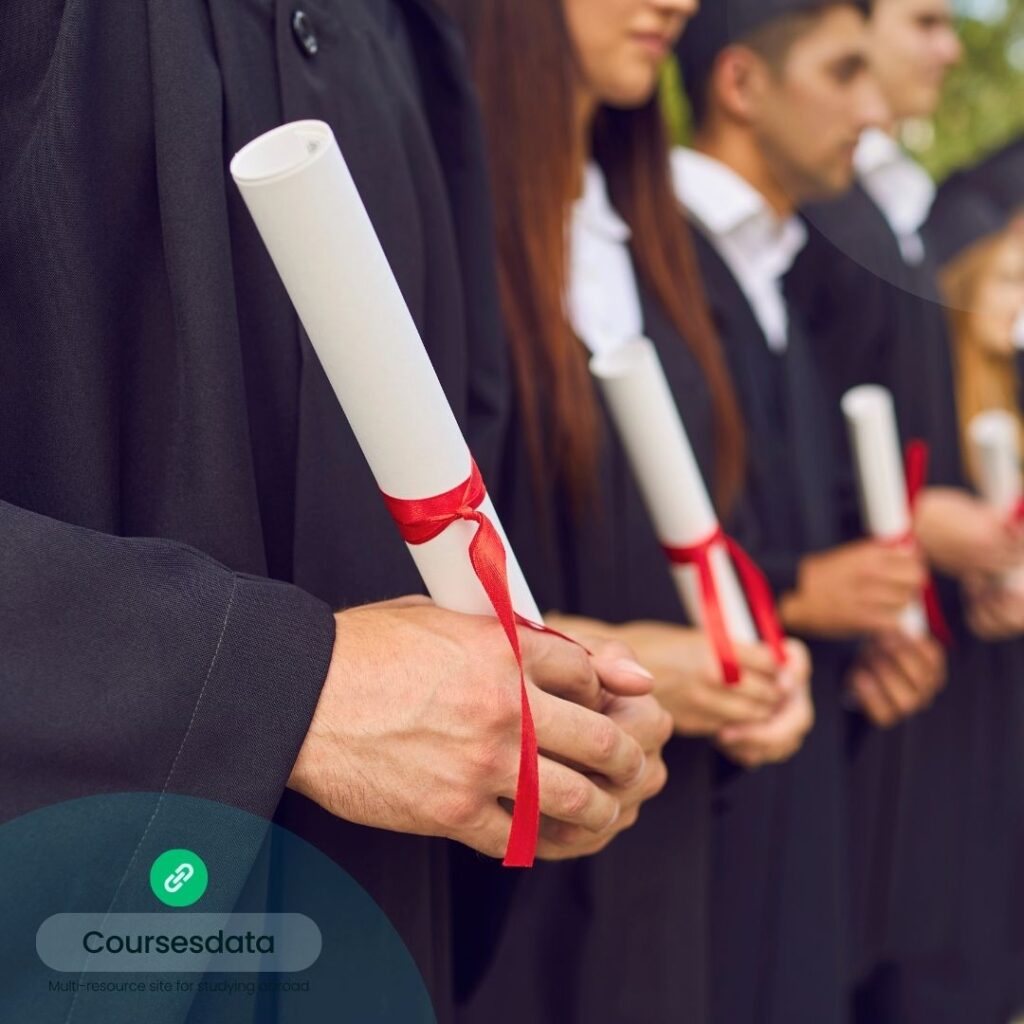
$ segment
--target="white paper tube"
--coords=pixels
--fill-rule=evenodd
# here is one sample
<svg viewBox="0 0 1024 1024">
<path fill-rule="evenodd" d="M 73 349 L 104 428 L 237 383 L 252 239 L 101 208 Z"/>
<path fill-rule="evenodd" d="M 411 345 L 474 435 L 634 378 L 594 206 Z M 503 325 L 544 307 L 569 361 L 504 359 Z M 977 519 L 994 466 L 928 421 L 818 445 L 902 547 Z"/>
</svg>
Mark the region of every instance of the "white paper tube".
<svg viewBox="0 0 1024 1024">
<path fill-rule="evenodd" d="M 319 121 L 299 121 L 276 128 L 245 146 L 230 163 L 231 172 L 382 492 L 400 499 L 427 498 L 450 490 L 469 477 L 471 455 L 329 125 Z M 476 525 L 458 521 L 429 543 L 408 548 L 431 595 L 442 607 L 471 614 L 494 614 L 467 556 Z M 537 622 L 541 618 L 489 498 L 479 507 L 494 523 L 506 546 L 511 594 L 516 612 Z"/>
<path fill-rule="evenodd" d="M 1006 410 L 991 410 L 975 416 L 968 427 L 971 454 L 977 474 L 980 493 L 987 502 L 1008 516 L 1015 511 L 1022 495 L 1022 483 L 1017 418 Z"/>
<path fill-rule="evenodd" d="M 589 367 L 600 385 L 659 538 L 665 545 L 688 547 L 705 540 L 718 529 L 717 517 L 655 348 L 647 338 L 638 338 L 593 357 Z M 709 557 L 729 635 L 738 642 L 756 642 L 758 636 L 742 589 L 724 545 L 714 545 Z M 699 625 L 703 620 L 698 574 L 694 566 L 671 566 L 673 576 L 691 619 Z"/>
<path fill-rule="evenodd" d="M 978 488 L 984 500 L 1009 519 L 1017 510 L 1024 488 L 1021 471 L 1019 438 L 1017 417 L 1007 410 L 991 410 L 979 414 L 972 419 L 968 426 L 970 456 L 977 476 Z M 1024 571 L 1019 569 L 1002 574 L 1000 578 L 1005 585 L 1024 590 Z"/>
<path fill-rule="evenodd" d="M 864 385 L 849 390 L 842 399 L 841 406 L 847 422 L 857 472 L 862 514 L 868 533 L 878 540 L 893 541 L 910 534 L 912 521 L 907 492 L 905 474 L 892 396 L 886 388 L 875 385 Z M 921 636 L 927 632 L 927 621 L 921 601 L 915 601 L 904 611 L 902 626 L 910 635 Z"/>
</svg>

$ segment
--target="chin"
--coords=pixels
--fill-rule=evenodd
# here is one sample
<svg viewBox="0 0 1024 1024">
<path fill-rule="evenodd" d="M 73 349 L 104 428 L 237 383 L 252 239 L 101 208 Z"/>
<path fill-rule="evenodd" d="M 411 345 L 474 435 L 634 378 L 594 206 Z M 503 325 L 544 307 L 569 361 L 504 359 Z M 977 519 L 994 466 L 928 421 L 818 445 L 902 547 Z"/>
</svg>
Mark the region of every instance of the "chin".
<svg viewBox="0 0 1024 1024">
<path fill-rule="evenodd" d="M 619 109 L 635 109 L 646 105 L 654 96 L 657 90 L 659 78 L 657 73 L 646 70 L 641 74 L 636 74 L 613 83 L 609 83 L 607 88 L 601 90 L 601 101 L 604 105 Z"/>
</svg>

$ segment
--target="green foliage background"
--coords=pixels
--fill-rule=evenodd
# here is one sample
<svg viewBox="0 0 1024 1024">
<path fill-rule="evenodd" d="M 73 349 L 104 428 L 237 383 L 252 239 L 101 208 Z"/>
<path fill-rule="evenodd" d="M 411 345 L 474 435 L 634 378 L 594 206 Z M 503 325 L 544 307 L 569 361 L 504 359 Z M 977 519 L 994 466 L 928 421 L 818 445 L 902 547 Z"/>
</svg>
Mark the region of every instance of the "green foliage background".
<svg viewBox="0 0 1024 1024">
<path fill-rule="evenodd" d="M 959 0 L 958 6 L 960 34 L 965 46 L 965 60 L 951 75 L 942 107 L 932 123 L 908 125 L 904 142 L 938 179 L 993 150 L 1024 131 L 1024 0 Z M 678 67 L 668 66 L 663 83 L 663 97 L 673 136 L 680 141 L 688 139 L 690 127 L 688 109 L 679 80 Z"/>
</svg>

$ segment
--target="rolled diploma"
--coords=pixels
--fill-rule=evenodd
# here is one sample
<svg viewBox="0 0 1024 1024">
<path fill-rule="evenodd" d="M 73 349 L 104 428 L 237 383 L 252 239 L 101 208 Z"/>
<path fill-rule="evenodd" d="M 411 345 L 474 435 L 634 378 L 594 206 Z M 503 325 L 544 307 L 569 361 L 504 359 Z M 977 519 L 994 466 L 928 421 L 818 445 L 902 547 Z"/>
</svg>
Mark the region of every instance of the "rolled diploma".
<svg viewBox="0 0 1024 1024">
<path fill-rule="evenodd" d="M 230 170 L 381 490 L 398 499 L 422 499 L 446 492 L 468 479 L 472 457 L 329 125 L 319 121 L 300 121 L 281 126 L 248 143 L 231 161 Z M 408 547 L 431 596 L 441 607 L 466 613 L 493 615 L 493 609 L 471 566 L 467 551 L 477 525 L 458 521 L 432 541 Z M 506 548 L 510 589 L 515 611 L 536 622 L 541 617 L 489 497 L 479 507 L 494 524 Z"/>
<path fill-rule="evenodd" d="M 985 500 L 1008 518 L 1015 513 L 1023 492 L 1017 419 L 1013 414 L 1004 410 L 992 410 L 978 414 L 972 419 L 968 427 L 968 432 L 971 456 L 977 475 L 980 493 Z M 1004 583 L 1019 588 L 1024 587 L 1024 569 L 1005 573 L 1001 578 Z"/>
<path fill-rule="evenodd" d="M 864 385 L 851 389 L 842 397 L 841 406 L 847 422 L 858 478 L 862 514 L 868 532 L 876 539 L 890 541 L 908 535 L 912 528 L 904 468 L 891 393 L 884 386 Z M 922 603 L 914 600 L 902 615 L 902 627 L 909 635 L 922 636 L 929 630 Z"/>
<path fill-rule="evenodd" d="M 718 529 L 717 517 L 655 348 L 647 338 L 637 338 L 593 357 L 589 365 L 603 392 L 659 539 L 666 545 L 688 547 L 703 541 Z M 736 642 L 757 642 L 758 636 L 742 589 L 725 546 L 720 543 L 712 548 L 709 558 L 728 632 Z M 704 622 L 697 569 L 693 566 L 671 566 L 672 573 L 683 603 L 695 624 Z"/>
</svg>

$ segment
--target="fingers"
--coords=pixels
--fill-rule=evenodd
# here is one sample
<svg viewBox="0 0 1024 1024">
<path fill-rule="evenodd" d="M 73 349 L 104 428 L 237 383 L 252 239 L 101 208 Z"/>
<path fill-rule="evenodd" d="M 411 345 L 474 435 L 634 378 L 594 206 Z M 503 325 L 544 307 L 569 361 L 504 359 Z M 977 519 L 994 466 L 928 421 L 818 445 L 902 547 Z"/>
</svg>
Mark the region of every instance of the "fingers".
<svg viewBox="0 0 1024 1024">
<path fill-rule="evenodd" d="M 940 645 L 929 637 L 911 637 L 900 631 L 877 638 L 877 646 L 892 659 L 904 677 L 921 697 L 930 700 L 945 680 L 945 655 Z"/>
<path fill-rule="evenodd" d="M 660 750 L 669 740 L 673 731 L 672 717 L 652 696 L 644 697 L 613 697 L 603 712 L 617 725 L 637 742 L 645 753 L 649 754 Z"/>
<path fill-rule="evenodd" d="M 632 650 L 625 643 L 605 640 L 587 645 L 592 654 L 591 662 L 603 687 L 610 693 L 625 696 L 649 694 L 653 689 L 654 675 L 638 663 Z"/>
<path fill-rule="evenodd" d="M 540 800 L 541 813 L 551 819 L 580 827 L 594 833 L 602 833 L 611 829 L 621 814 L 621 805 L 617 798 L 578 772 L 564 765 L 546 758 L 541 758 L 539 764 Z"/>
<path fill-rule="evenodd" d="M 782 693 L 775 688 L 774 701 L 770 703 L 752 699 L 747 695 L 737 692 L 738 688 L 726 687 L 722 682 L 703 688 L 701 692 L 695 694 L 695 703 L 702 714 L 717 722 L 719 726 L 731 723 L 768 721 L 776 714 L 783 701 Z"/>
<path fill-rule="evenodd" d="M 645 755 L 639 743 L 607 716 L 536 690 L 530 696 L 539 748 L 554 759 L 606 777 L 615 785 L 631 785 L 639 778 L 644 768 Z"/>
<path fill-rule="evenodd" d="M 733 647 L 738 662 L 745 673 L 760 676 L 771 682 L 779 670 L 775 654 L 771 647 L 762 643 L 755 644 L 737 643 Z"/>
<path fill-rule="evenodd" d="M 908 545 L 895 546 L 882 544 L 877 542 L 869 542 L 872 552 L 862 563 L 865 576 L 873 578 L 876 582 L 913 592 L 920 589 L 925 583 L 926 571 L 925 564 L 918 551 L 914 546 Z"/>
<path fill-rule="evenodd" d="M 511 830 L 511 814 L 495 802 L 486 806 L 480 811 L 472 825 L 468 826 L 452 838 L 489 857 L 500 859 L 504 858 Z"/>
<path fill-rule="evenodd" d="M 891 703 L 896 708 L 900 718 L 908 717 L 920 709 L 922 704 L 922 696 L 914 679 L 904 671 L 897 656 L 882 648 L 877 648 L 871 656 L 869 669 Z"/>
<path fill-rule="evenodd" d="M 718 741 L 729 756 L 748 767 L 785 760 L 794 755 L 813 726 L 814 718 L 813 706 L 809 692 L 805 691 L 792 698 L 769 722 L 726 727 L 718 735 Z"/>
<path fill-rule="evenodd" d="M 562 638 L 521 626 L 518 631 L 525 670 L 528 679 L 541 690 L 593 710 L 600 709 L 604 698 L 601 682 L 588 653 L 581 647 Z"/>
<path fill-rule="evenodd" d="M 862 666 L 852 671 L 850 678 L 850 685 L 862 710 L 872 723 L 881 728 L 889 728 L 897 723 L 900 718 L 899 710 L 893 703 L 871 671 Z"/>
</svg>

